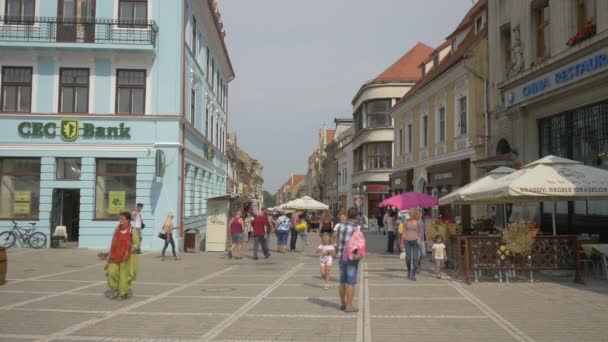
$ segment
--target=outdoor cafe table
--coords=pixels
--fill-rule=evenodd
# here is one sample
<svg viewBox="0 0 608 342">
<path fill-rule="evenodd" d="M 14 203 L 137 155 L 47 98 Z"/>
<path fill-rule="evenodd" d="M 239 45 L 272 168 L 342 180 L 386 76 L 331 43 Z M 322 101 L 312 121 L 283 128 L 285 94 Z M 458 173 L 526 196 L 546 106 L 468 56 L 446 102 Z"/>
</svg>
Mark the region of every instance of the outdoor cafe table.
<svg viewBox="0 0 608 342">
<path fill-rule="evenodd" d="M 608 244 L 583 244 L 581 246 L 587 255 L 590 256 L 595 253 L 599 254 L 601 257 L 604 274 L 608 280 Z"/>
</svg>

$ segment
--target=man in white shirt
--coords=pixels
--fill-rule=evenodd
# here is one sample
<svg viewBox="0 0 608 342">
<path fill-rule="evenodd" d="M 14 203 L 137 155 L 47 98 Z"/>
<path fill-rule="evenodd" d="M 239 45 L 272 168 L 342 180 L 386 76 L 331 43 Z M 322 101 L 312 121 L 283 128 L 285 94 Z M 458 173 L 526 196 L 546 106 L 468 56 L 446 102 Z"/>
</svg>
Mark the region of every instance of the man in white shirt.
<svg viewBox="0 0 608 342">
<path fill-rule="evenodd" d="M 138 203 L 135 210 L 133 211 L 132 216 L 133 224 L 133 228 L 137 229 L 138 232 L 140 237 L 140 245 L 141 247 L 141 241 L 143 240 L 142 229 L 146 228 L 143 222 L 143 218 L 141 212 L 143 208 L 143 204 L 142 203 Z M 142 254 L 141 249 L 142 248 L 137 249 L 137 254 Z"/>
</svg>

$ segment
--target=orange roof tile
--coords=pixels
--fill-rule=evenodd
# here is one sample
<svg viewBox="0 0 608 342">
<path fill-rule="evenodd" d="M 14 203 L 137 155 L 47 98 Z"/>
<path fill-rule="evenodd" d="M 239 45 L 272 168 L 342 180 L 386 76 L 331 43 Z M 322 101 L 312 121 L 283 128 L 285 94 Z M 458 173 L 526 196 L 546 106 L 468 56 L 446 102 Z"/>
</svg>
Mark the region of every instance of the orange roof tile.
<svg viewBox="0 0 608 342">
<path fill-rule="evenodd" d="M 478 42 L 487 37 L 487 28 L 476 34 L 471 30 L 460 44 L 456 51 L 451 52 L 440 62 L 438 66 L 434 68 L 419 82 L 397 102 L 393 108 L 395 108 L 413 95 L 419 90 L 431 82 L 444 72 L 457 63 L 462 60 L 466 53 L 475 46 Z"/>
<path fill-rule="evenodd" d="M 374 79 L 371 83 L 405 82 L 417 82 L 421 76 L 418 66 L 422 61 L 426 59 L 433 50 L 431 47 L 421 42 L 419 42 L 411 49 L 394 63 Z"/>
<path fill-rule="evenodd" d="M 331 142 L 335 134 L 335 130 L 326 130 L 326 143 L 327 143 Z"/>
</svg>

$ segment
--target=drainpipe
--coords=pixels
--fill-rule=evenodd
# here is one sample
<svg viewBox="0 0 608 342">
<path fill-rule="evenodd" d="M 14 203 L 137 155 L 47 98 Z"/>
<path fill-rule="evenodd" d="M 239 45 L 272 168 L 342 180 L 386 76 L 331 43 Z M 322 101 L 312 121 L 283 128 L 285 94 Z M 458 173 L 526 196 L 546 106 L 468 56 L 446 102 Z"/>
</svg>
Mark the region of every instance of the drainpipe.
<svg viewBox="0 0 608 342">
<path fill-rule="evenodd" d="M 185 160 L 186 156 L 185 152 L 186 140 L 186 66 L 186 26 L 188 21 L 187 8 L 187 0 L 183 0 L 183 12 L 182 39 L 182 95 L 181 104 L 182 116 L 181 120 L 182 130 L 181 164 L 181 183 L 180 200 L 181 204 L 180 227 L 180 237 L 184 239 L 184 232 L 185 198 L 185 168 L 186 164 Z"/>
<path fill-rule="evenodd" d="M 487 158 L 489 157 L 489 145 L 490 131 L 489 124 L 488 101 L 489 80 L 479 71 L 468 64 L 465 56 L 464 63 L 464 68 L 475 76 L 483 81 L 484 87 L 483 105 L 484 111 L 485 137 L 484 138 L 485 142 L 484 151 L 484 157 Z"/>
</svg>

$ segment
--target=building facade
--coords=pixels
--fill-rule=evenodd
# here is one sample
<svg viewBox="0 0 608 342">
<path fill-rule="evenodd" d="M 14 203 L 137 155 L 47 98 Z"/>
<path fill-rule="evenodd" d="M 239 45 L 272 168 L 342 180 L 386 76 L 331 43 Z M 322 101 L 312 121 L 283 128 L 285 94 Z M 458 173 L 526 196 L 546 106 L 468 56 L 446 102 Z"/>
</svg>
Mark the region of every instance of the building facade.
<svg viewBox="0 0 608 342">
<path fill-rule="evenodd" d="M 580 161 L 588 165 L 608 169 L 608 2 L 599 0 L 537 1 L 489 1 L 489 27 L 491 96 L 490 101 L 492 124 L 490 144 L 491 152 L 489 159 L 480 161 L 480 167 L 493 167 L 501 165 L 521 166 L 547 155 L 555 155 Z M 557 233 L 599 233 L 604 241 L 608 240 L 604 227 L 608 217 L 608 201 L 580 201 L 572 202 L 558 202 L 556 206 Z M 537 205 L 531 219 L 540 220 L 543 231 L 550 232 L 553 205 Z"/>
<path fill-rule="evenodd" d="M 409 91 L 420 78 L 420 73 L 417 67 L 429 54 L 433 50 L 429 46 L 419 43 L 377 77 L 365 83 L 359 90 L 352 101 L 353 109 L 353 133 L 352 142 L 353 160 L 352 189 L 354 193 L 355 203 L 362 213 L 369 218 L 375 218 L 382 222 L 382 212 L 378 204 L 389 195 L 389 178 L 393 165 L 393 121 L 390 115 L 390 109 L 401 97 Z"/>
<path fill-rule="evenodd" d="M 352 127 L 352 118 L 341 119 L 335 118 L 335 129 L 327 132 L 326 136 L 328 140 L 325 149 L 325 157 L 322 162 L 321 179 L 321 187 L 324 191 L 321 197 L 323 198 L 325 204 L 329 205 L 331 213 L 336 213 L 340 211 L 339 192 L 340 186 L 344 187 L 344 184 L 341 184 L 342 177 L 338 155 L 341 151 L 341 147 L 339 141 L 345 138 L 343 134 Z"/>
<path fill-rule="evenodd" d="M 0 230 L 10 229 L 13 219 L 24 225 L 31 221 L 37 223 L 37 230 L 52 234 L 57 225 L 67 226 L 68 240 L 76 241 L 81 248 L 108 248 L 119 211 L 134 209 L 136 203 L 142 203 L 145 226 L 142 249 L 159 249 L 162 242 L 155 237 L 169 211 L 175 213 L 176 239 L 187 229 L 198 229 L 205 236 L 206 198 L 223 194 L 226 190 L 225 134 L 227 123 L 227 90 L 234 73 L 224 42 L 225 35 L 216 3 L 210 0 L 171 2 L 156 0 L 71 1 L 65 0 L 0 0 L 1 25 L 0 38 L 1 97 L 0 104 Z"/>
<path fill-rule="evenodd" d="M 485 157 L 485 127 L 484 115 L 486 111 L 484 99 L 487 94 L 484 90 L 488 78 L 487 57 L 486 2 L 481 0 L 473 6 L 455 30 L 421 65 L 422 80 L 405 95 L 393 109 L 392 114 L 395 120 L 395 143 L 396 163 L 394 172 L 391 176 L 391 186 L 394 193 L 413 191 L 430 194 L 436 197 L 441 197 L 479 177 L 480 172 L 472 166 L 472 162 Z M 463 222 L 465 227 L 470 226 L 471 211 L 469 206 L 440 206 L 441 215 Z"/>
<path fill-rule="evenodd" d="M 299 174 L 292 174 L 286 182 L 281 186 L 277 192 L 277 196 L 276 205 L 279 206 L 282 204 L 303 196 L 306 194 L 306 188 L 305 175 Z"/>
</svg>

